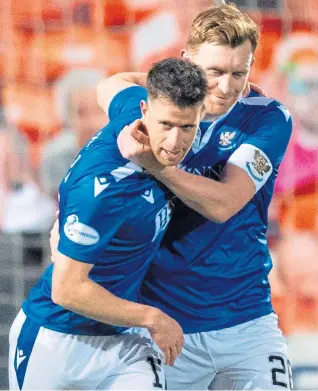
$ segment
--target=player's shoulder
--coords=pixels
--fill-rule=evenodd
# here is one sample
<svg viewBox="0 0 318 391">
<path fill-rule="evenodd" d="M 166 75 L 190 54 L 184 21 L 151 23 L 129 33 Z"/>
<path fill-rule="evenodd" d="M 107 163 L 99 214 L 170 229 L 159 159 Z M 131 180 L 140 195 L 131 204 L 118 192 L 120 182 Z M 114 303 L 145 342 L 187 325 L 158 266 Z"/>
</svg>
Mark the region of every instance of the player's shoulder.
<svg viewBox="0 0 318 391">
<path fill-rule="evenodd" d="M 254 93 L 254 94 L 247 97 L 241 98 L 239 102 L 239 107 L 241 110 L 250 112 L 252 114 L 257 115 L 262 113 L 265 114 L 269 113 L 273 114 L 277 114 L 277 118 L 282 117 L 286 122 L 291 120 L 291 116 L 290 112 L 287 107 L 277 100 L 273 98 L 269 97 L 262 96 L 258 94 Z"/>
<path fill-rule="evenodd" d="M 116 131 L 119 127 L 110 123 L 94 135 L 78 154 L 64 179 L 65 183 L 67 182 L 69 186 L 80 186 L 91 178 L 98 178 L 102 184 L 107 178 L 107 183 L 113 182 L 113 187 L 120 188 L 135 174 L 143 171 L 142 168 L 130 162 L 122 156 L 118 148 Z"/>
<path fill-rule="evenodd" d="M 119 116 L 123 114 L 128 113 L 134 110 L 140 110 L 140 100 L 147 100 L 147 89 L 140 86 L 136 85 L 124 89 L 118 92 L 113 98 L 110 103 L 108 111 L 108 115 L 111 121 L 112 120 Z"/>
<path fill-rule="evenodd" d="M 131 203 L 134 196 L 139 193 L 142 187 L 148 182 L 149 187 L 149 181 L 144 180 L 145 175 L 142 168 L 126 160 L 108 162 L 108 164 L 96 165 L 88 167 L 84 164 L 81 168 L 81 162 L 76 163 L 78 167 L 74 166 L 66 176 L 62 182 L 60 189 L 60 193 L 64 193 L 70 191 L 78 194 L 79 199 L 92 199 L 101 201 L 99 202 L 109 201 L 113 204 L 123 203 L 127 196 Z"/>
<path fill-rule="evenodd" d="M 258 132 L 258 131 L 271 133 L 275 134 L 279 131 L 284 137 L 289 138 L 292 131 L 292 119 L 290 111 L 282 103 L 275 99 L 257 95 L 256 95 L 243 98 L 239 101 L 236 109 L 236 113 L 253 134 Z"/>
<path fill-rule="evenodd" d="M 141 117 L 140 107 L 138 109 L 125 113 L 113 119 L 103 128 L 96 133 L 86 144 L 81 151 L 81 153 L 87 164 L 95 167 L 103 165 L 107 167 L 111 167 L 123 165 L 127 160 L 123 158 L 118 148 L 117 141 L 118 135 L 125 126 L 130 124 Z"/>
<path fill-rule="evenodd" d="M 152 178 L 139 166 L 124 158 L 118 149 L 116 131 L 117 127 L 110 129 L 109 124 L 92 138 L 78 155 L 73 164 L 66 178 L 70 185 L 80 186 L 88 181 L 94 181 L 94 187 L 101 188 L 105 187 L 106 185 L 110 187 L 110 193 L 120 193 L 124 191 L 131 195 L 141 187 L 140 182 Z M 108 132 L 107 136 L 104 132 Z"/>
<path fill-rule="evenodd" d="M 111 121 L 103 128 L 94 135 L 87 143 L 83 148 L 80 153 L 82 157 L 82 161 L 86 169 L 89 167 L 97 169 L 99 167 L 108 167 L 111 169 L 120 164 L 125 160 L 120 153 L 117 144 L 117 136 L 119 132 L 119 129 L 124 127 L 126 123 L 118 123 L 118 121 Z M 131 121 L 128 118 L 127 121 Z"/>
</svg>

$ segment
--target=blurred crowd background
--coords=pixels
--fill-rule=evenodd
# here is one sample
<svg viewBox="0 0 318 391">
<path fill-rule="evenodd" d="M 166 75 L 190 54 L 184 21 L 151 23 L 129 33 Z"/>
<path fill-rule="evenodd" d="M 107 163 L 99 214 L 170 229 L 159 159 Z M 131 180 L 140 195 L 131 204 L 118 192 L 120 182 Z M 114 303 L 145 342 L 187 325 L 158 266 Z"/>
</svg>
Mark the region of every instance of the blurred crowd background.
<svg viewBox="0 0 318 391">
<path fill-rule="evenodd" d="M 20 306 L 21 302 L 50 260 L 48 244 L 49 231 L 54 220 L 59 183 L 80 147 L 108 120 L 96 102 L 96 86 L 102 77 L 123 71 L 134 70 L 146 71 L 153 62 L 168 56 L 178 56 L 184 42 L 190 22 L 196 14 L 215 2 L 212 0 L 1 0 L 0 5 L 0 262 L 0 388 L 7 388 L 7 339 L 10 325 Z M 294 375 L 295 389 L 318 390 L 318 0 L 235 0 L 236 4 L 251 15 L 261 26 L 262 36 L 250 80 L 261 86 L 269 96 L 279 99 L 291 110 L 294 120 L 294 132 L 284 161 L 281 166 L 269 216 L 270 222 L 268 234 L 274 263 L 271 278 L 274 305 L 289 346 Z"/>
</svg>

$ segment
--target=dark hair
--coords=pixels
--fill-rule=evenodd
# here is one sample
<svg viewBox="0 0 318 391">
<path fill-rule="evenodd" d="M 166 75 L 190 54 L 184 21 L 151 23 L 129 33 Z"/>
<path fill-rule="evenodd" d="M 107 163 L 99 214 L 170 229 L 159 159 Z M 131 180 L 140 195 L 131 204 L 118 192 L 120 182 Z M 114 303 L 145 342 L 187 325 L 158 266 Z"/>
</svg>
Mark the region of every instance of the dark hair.
<svg viewBox="0 0 318 391">
<path fill-rule="evenodd" d="M 191 106 L 202 103 L 207 93 L 207 80 L 204 71 L 198 66 L 189 61 L 178 58 L 169 58 L 154 64 L 148 74 L 147 79 L 148 96 L 153 99 L 160 98 L 166 98 L 176 105 L 182 108 Z"/>
</svg>

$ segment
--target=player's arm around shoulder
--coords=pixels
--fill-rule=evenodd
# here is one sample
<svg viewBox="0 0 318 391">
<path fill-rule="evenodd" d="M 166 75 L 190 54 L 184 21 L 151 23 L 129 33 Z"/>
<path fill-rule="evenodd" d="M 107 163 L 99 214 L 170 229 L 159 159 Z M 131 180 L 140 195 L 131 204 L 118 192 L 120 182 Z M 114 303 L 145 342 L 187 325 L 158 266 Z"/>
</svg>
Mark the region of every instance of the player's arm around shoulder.
<svg viewBox="0 0 318 391">
<path fill-rule="evenodd" d="M 167 167 L 157 171 L 151 171 L 155 176 L 168 187 L 188 206 L 209 219 L 219 223 L 224 223 L 241 210 L 265 184 L 271 175 L 276 172 L 286 150 L 292 132 L 292 123 L 290 114 L 286 108 L 278 104 L 273 104 L 260 111 L 251 125 L 253 130 L 244 142 L 230 157 L 223 170 L 220 181 L 194 175 L 174 167 Z"/>
<path fill-rule="evenodd" d="M 108 78 L 105 78 L 101 80 L 97 87 L 97 101 L 99 105 L 104 111 L 108 115 L 110 104 L 112 100 L 118 93 L 127 88 L 135 86 L 146 86 L 146 79 L 147 75 L 146 73 L 132 72 L 125 72 L 116 74 Z"/>
</svg>

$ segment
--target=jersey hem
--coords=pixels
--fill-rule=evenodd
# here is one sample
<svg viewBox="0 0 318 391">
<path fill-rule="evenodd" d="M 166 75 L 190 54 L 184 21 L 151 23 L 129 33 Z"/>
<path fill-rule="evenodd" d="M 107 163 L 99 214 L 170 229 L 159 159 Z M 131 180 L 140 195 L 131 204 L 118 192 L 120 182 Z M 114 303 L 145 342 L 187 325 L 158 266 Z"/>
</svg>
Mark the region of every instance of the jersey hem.
<svg viewBox="0 0 318 391">
<path fill-rule="evenodd" d="M 68 326 L 62 327 L 61 328 L 61 324 L 57 324 L 52 322 L 48 322 L 44 320 L 39 319 L 39 317 L 33 316 L 32 311 L 29 311 L 28 307 L 25 302 L 22 306 L 22 311 L 24 312 L 25 316 L 38 325 L 44 328 L 57 332 L 65 334 L 74 335 L 97 336 L 110 336 L 115 335 L 122 334 L 122 332 L 129 329 L 129 327 L 118 327 L 122 331 L 117 331 L 114 326 L 102 323 L 103 322 L 96 322 L 95 325 L 92 325 L 85 327 L 72 328 Z M 95 327 L 102 327 L 103 329 L 101 332 L 93 331 Z"/>
<path fill-rule="evenodd" d="M 258 308 L 258 311 L 250 313 L 245 316 L 241 316 L 230 319 L 232 320 L 221 324 L 212 326 L 206 320 L 200 327 L 200 325 L 192 327 L 186 327 L 180 319 L 176 319 L 180 324 L 185 334 L 191 334 L 195 333 L 204 332 L 215 331 L 233 327 L 256 319 L 274 312 L 272 305 L 267 305 L 262 308 L 261 312 Z M 169 313 L 169 315 L 173 317 L 173 314 Z"/>
</svg>

